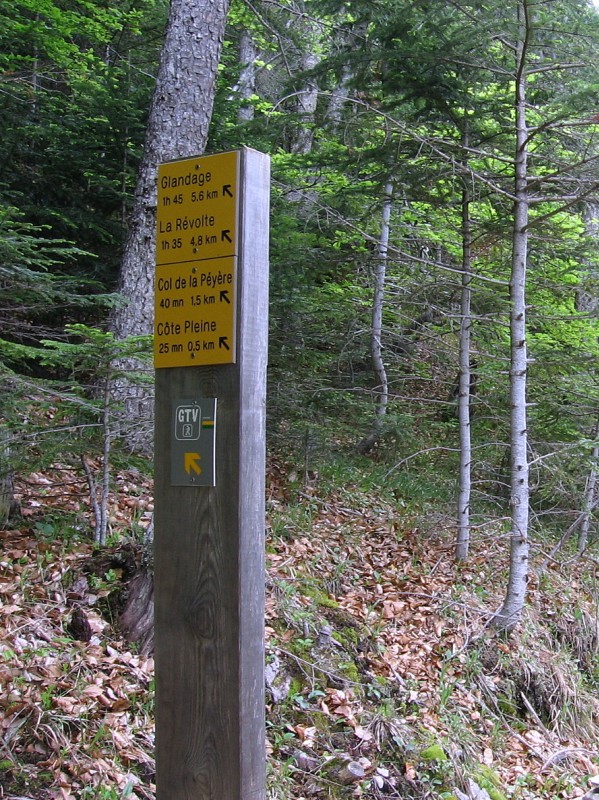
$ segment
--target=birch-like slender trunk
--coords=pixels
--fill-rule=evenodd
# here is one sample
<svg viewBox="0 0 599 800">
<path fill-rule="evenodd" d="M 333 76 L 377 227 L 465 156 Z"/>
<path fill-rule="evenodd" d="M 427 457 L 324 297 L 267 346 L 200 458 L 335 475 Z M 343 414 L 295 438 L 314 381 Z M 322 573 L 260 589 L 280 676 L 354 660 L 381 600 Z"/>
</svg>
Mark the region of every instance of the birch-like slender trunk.
<svg viewBox="0 0 599 800">
<path fill-rule="evenodd" d="M 0 526 L 5 524 L 8 520 L 11 512 L 15 505 L 14 493 L 13 476 L 10 453 L 10 433 L 7 427 L 3 425 L 0 428 Z"/>
<path fill-rule="evenodd" d="M 583 517 L 578 538 L 578 551 L 581 555 L 587 547 L 590 528 L 591 518 L 596 502 L 598 477 L 599 445 L 594 443 L 591 453 L 591 467 L 587 478 L 582 511 Z M 587 235 L 599 242 L 599 203 L 587 201 L 584 205 L 583 216 Z M 583 288 L 579 293 L 577 299 L 577 309 L 591 315 L 596 315 L 599 309 L 599 297 L 595 289 Z M 598 413 L 592 436 L 596 441 L 599 436 L 599 414 Z M 591 273 L 591 287 L 597 275 L 594 269 Z"/>
<path fill-rule="evenodd" d="M 390 179 L 385 186 L 382 210 L 381 229 L 377 250 L 377 259 L 374 277 L 374 283 L 371 330 L 371 352 L 374 374 L 377 381 L 377 403 L 372 431 L 358 443 L 357 450 L 364 455 L 370 451 L 381 435 L 388 406 L 389 393 L 388 380 L 383 355 L 382 339 L 383 335 L 383 322 L 384 300 L 388 254 L 391 215 L 394 189 L 393 183 Z"/>
<path fill-rule="evenodd" d="M 305 155 L 310 154 L 313 148 L 315 132 L 315 116 L 318 104 L 319 90 L 317 80 L 314 76 L 306 75 L 318 65 L 321 59 L 322 43 L 322 27 L 310 13 L 310 9 L 304 0 L 300 0 L 294 4 L 297 15 L 293 24 L 296 31 L 296 40 L 299 44 L 299 50 L 296 63 L 300 73 L 294 96 L 294 110 L 297 117 L 297 122 L 291 132 L 291 138 L 289 148 L 291 153 Z"/>
<path fill-rule="evenodd" d="M 585 263 L 588 271 L 577 294 L 577 309 L 587 314 L 594 315 L 599 315 L 599 293 L 596 288 L 599 275 L 597 269 L 591 264 Z M 584 203 L 582 215 L 584 220 L 586 235 L 599 242 L 599 202 L 587 200 Z"/>
<path fill-rule="evenodd" d="M 517 47 L 517 65 L 515 87 L 516 148 L 515 155 L 515 198 L 513 214 L 513 235 L 510 289 L 511 293 L 510 328 L 510 397 L 511 407 L 510 430 L 511 464 L 510 488 L 511 520 L 509 578 L 504 601 L 493 621 L 494 627 L 508 632 L 519 622 L 525 603 L 529 564 L 529 483 L 527 409 L 527 373 L 528 363 L 527 348 L 526 303 L 528 244 L 529 201 L 527 185 L 528 171 L 528 147 L 529 133 L 526 114 L 527 60 L 530 33 L 529 0 L 522 0 L 519 9 L 521 16 L 519 41 Z"/>
<path fill-rule="evenodd" d="M 236 91 L 242 102 L 239 108 L 237 116 L 239 122 L 249 122 L 253 120 L 255 115 L 255 110 L 250 100 L 256 93 L 256 61 L 258 57 L 258 52 L 256 44 L 251 34 L 247 29 L 241 33 L 239 48 L 240 73 Z"/>
<path fill-rule="evenodd" d="M 598 477 L 597 469 L 599 458 L 599 444 L 594 443 L 591 454 L 591 467 L 587 479 L 584 497 L 583 514 L 582 520 L 579 531 L 578 542 L 578 553 L 582 554 L 587 547 L 590 528 L 591 517 L 595 507 Z M 596 441 L 599 436 L 599 414 L 594 427 L 593 437 Z"/>
<path fill-rule="evenodd" d="M 462 257 L 461 318 L 459 348 L 459 379 L 458 408 L 460 449 L 459 488 L 457 514 L 457 532 L 455 552 L 456 562 L 468 559 L 470 540 L 471 464 L 472 460 L 471 428 L 470 406 L 471 402 L 471 329 L 472 325 L 471 310 L 471 282 L 472 278 L 471 243 L 470 195 L 468 185 L 464 183 L 462 195 Z M 463 136 L 463 146 L 466 153 L 469 145 L 467 128 Z"/>
<path fill-rule="evenodd" d="M 296 111 L 299 123 L 292 140 L 290 149 L 292 153 L 303 155 L 309 154 L 313 149 L 315 126 L 315 116 L 318 100 L 318 86 L 315 78 L 310 77 L 305 80 L 304 86 L 296 93 Z M 315 68 L 319 62 L 319 58 L 313 51 L 303 53 L 300 63 L 301 72 L 307 72 Z M 315 42 L 316 32 L 311 28 L 310 39 Z"/>
<path fill-rule="evenodd" d="M 366 33 L 368 25 L 365 21 L 355 22 L 344 25 L 343 42 L 342 49 L 348 52 L 348 61 L 343 64 L 338 81 L 330 93 L 325 118 L 328 128 L 333 132 L 339 132 L 342 122 L 344 109 L 351 92 L 350 85 L 355 75 L 355 64 L 352 58 L 353 52 L 360 44 Z"/>
<path fill-rule="evenodd" d="M 113 433 L 112 428 L 112 409 L 111 405 L 112 393 L 112 382 L 109 374 L 105 378 L 104 391 L 104 398 L 102 422 L 103 441 L 102 484 L 100 494 L 100 530 L 96 532 L 96 542 L 102 546 L 106 544 L 109 525 L 109 513 L 110 479 L 111 466 L 110 462 Z M 107 365 L 109 371 L 111 366 Z"/>
<path fill-rule="evenodd" d="M 329 101 L 326 113 L 326 120 L 329 127 L 332 131 L 337 131 L 341 124 L 343 111 L 349 95 L 349 83 L 353 75 L 353 69 L 347 64 L 343 66 L 339 82 L 332 90 L 330 94 Z"/>
</svg>

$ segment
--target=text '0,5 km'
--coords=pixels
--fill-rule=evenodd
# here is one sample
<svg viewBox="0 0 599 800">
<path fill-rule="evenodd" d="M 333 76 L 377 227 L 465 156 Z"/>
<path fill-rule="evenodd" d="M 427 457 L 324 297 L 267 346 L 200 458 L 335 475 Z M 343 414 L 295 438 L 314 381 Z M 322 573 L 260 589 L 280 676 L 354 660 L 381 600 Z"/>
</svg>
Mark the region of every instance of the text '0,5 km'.
<svg viewBox="0 0 599 800">
<path fill-rule="evenodd" d="M 235 362 L 236 296 L 239 214 L 239 151 L 210 156 L 198 157 L 165 163 L 159 166 L 156 241 L 155 319 L 154 363 L 156 368 L 231 363 Z"/>
</svg>

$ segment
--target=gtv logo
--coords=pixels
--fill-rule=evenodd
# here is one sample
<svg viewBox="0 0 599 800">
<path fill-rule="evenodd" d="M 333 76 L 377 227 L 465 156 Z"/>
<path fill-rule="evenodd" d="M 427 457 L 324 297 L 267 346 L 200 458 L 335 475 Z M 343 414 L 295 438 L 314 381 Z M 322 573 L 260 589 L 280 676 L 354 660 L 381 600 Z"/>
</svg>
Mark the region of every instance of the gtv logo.
<svg viewBox="0 0 599 800">
<path fill-rule="evenodd" d="M 201 423 L 201 408 L 197 405 L 181 405 L 176 408 L 175 415 L 175 436 L 176 440 L 191 441 L 200 439 Z"/>
</svg>

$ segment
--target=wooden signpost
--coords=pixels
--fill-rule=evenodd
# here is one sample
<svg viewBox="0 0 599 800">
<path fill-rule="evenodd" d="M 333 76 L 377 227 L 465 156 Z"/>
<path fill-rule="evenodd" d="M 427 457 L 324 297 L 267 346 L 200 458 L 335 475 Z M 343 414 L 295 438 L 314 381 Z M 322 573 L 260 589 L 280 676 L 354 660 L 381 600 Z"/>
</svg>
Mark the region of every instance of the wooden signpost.
<svg viewBox="0 0 599 800">
<path fill-rule="evenodd" d="M 267 347 L 268 273 L 269 160 L 265 155 L 245 148 L 235 152 L 170 162 L 159 167 L 158 188 L 155 324 L 156 405 L 155 466 L 155 550 L 156 767 L 157 800 L 263 800 L 265 791 L 264 668 L 264 540 L 265 398 Z"/>
</svg>

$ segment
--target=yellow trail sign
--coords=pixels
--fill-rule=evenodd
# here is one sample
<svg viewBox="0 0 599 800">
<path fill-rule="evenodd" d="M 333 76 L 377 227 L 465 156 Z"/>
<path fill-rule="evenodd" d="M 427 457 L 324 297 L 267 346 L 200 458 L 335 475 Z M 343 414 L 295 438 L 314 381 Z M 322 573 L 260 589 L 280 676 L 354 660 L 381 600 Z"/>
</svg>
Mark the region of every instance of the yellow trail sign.
<svg viewBox="0 0 599 800">
<path fill-rule="evenodd" d="M 160 164 L 158 172 L 158 194 L 156 244 L 154 363 L 156 368 L 234 363 L 236 359 L 236 296 L 238 240 L 239 151 L 210 156 L 198 157 Z"/>
</svg>

